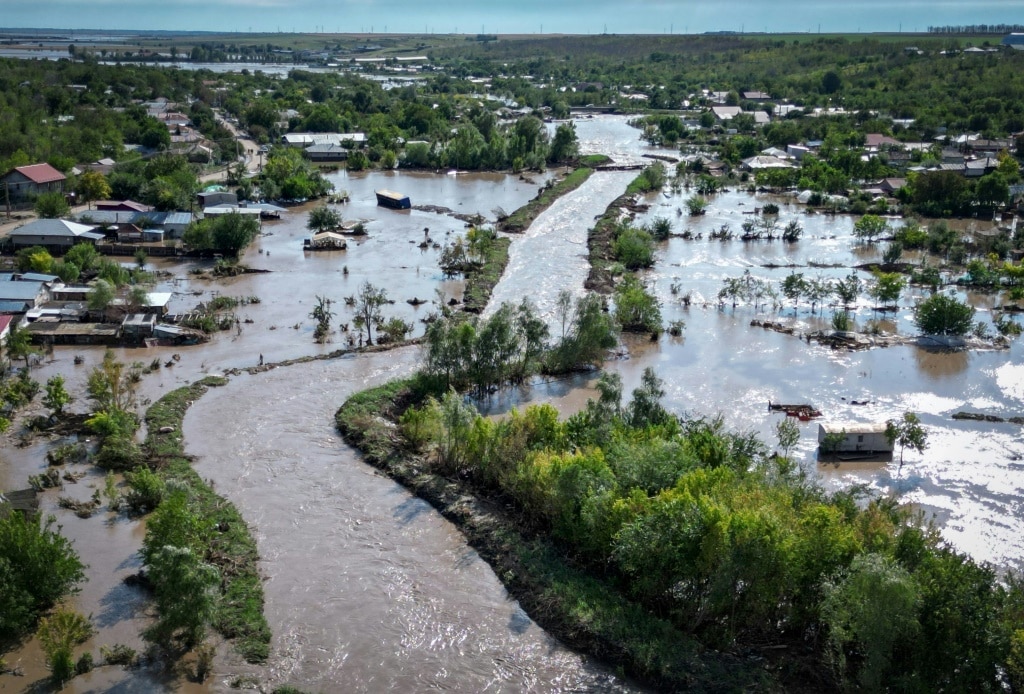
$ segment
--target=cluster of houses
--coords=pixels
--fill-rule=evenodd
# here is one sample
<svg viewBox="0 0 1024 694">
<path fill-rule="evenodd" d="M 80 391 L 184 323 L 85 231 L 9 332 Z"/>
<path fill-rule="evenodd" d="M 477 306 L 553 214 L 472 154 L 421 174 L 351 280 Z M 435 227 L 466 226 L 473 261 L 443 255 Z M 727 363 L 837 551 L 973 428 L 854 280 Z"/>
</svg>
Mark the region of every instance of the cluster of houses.
<svg viewBox="0 0 1024 694">
<path fill-rule="evenodd" d="M 125 299 L 115 299 L 101 310 L 89 309 L 89 295 L 93 290 L 91 286 L 65 284 L 57 276 L 38 273 L 0 272 L 0 340 L 4 339 L 12 326 L 21 324 L 35 342 L 42 344 L 142 344 L 149 340 L 177 343 L 201 340 L 201 333 L 163 322 L 171 297 L 171 293 L 148 293 L 142 305 L 130 306 Z"/>
</svg>

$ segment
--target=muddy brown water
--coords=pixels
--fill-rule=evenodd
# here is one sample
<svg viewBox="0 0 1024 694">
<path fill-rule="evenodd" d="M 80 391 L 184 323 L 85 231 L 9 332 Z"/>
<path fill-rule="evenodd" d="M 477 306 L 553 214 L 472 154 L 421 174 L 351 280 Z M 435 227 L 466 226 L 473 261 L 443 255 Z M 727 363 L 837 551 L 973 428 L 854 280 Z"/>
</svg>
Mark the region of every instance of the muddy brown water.
<svg viewBox="0 0 1024 694">
<path fill-rule="evenodd" d="M 267 668 L 246 667 L 226 648 L 220 648 L 215 677 L 203 687 L 147 670 L 126 673 L 109 667 L 73 682 L 68 691 L 224 690 L 236 674 L 318 690 L 570 691 L 635 689 L 560 645 L 529 620 L 453 528 L 430 509 L 360 462 L 335 434 L 330 417 L 348 393 L 415 368 L 415 348 L 288 367 L 253 376 L 243 374 L 203 397 L 186 418 L 185 435 L 200 472 L 239 507 L 257 535 L 267 582 L 267 613 L 275 639 Z M 793 263 L 807 276 L 842 277 L 852 265 L 876 259 L 881 250 L 854 246 L 848 217 L 808 216 L 783 200 L 780 220 L 799 219 L 806 229 L 799 244 L 708 242 L 707 233 L 727 222 L 735 230 L 765 198 L 735 191 L 713 197 L 707 216 L 695 221 L 676 212 L 684 207 L 686 193 L 649 196 L 650 209 L 639 221 L 668 216 L 678 234 L 690 227 L 703 241 L 672 240 L 659 245 L 656 267 L 645 276 L 662 302 L 665 319 L 686 321 L 683 337 L 626 341 L 630 355 L 607 363 L 631 390 L 649 365 L 664 379 L 668 407 L 700 415 L 722 414 L 727 424 L 773 441 L 777 415 L 767 412 L 767 401 L 812 402 L 832 420 L 880 421 L 914 409 L 929 428 L 930 446 L 925 454 L 907 453 L 905 463 L 822 466 L 815 460 L 816 423 L 803 424 L 797 455 L 808 472 L 832 488 L 860 483 L 918 505 L 935 518 L 945 539 L 977 559 L 1021 568 L 1024 545 L 1024 432 L 1016 425 L 952 421 L 949 415 L 962 408 L 1008 415 L 1024 413 L 1024 357 L 1020 339 L 1005 351 L 934 354 L 909 345 L 848 354 L 748 325 L 754 317 L 792 322 L 800 331 L 827 326 L 830 313 L 812 314 L 808 306 L 756 313 L 749 305 L 719 310 L 715 298 L 723 278 L 744 273 L 778 281 L 790 271 L 761 266 Z M 347 219 L 368 219 L 369 236 L 336 253 L 302 252 L 307 205 L 266 226 L 244 262 L 273 272 L 213 282 L 189 273 L 198 263 L 154 262 L 172 275 L 158 289 L 173 292 L 172 312 L 185 311 L 217 294 L 261 297 L 261 303 L 238 308 L 241 331 L 228 331 L 205 346 L 115 350 L 122 361 L 159 364 L 140 384 L 141 405 L 202 375 L 269 362 L 328 352 L 343 346 L 346 336 L 335 332 L 329 345 L 314 345 L 309 314 L 317 294 L 331 298 L 340 323 L 352 320 L 344 301 L 364 279 L 386 287 L 395 303 L 386 310 L 416 324 L 432 307 L 413 308 L 406 299 L 461 295 L 462 282 L 440 277 L 436 249 L 419 250 L 425 229 L 440 243 L 465 229 L 464 223 L 444 214 L 377 209 L 372 191 L 384 187 L 410 194 L 414 204 L 432 204 L 491 218 L 495 207 L 512 210 L 534 196 L 543 178 L 527 182 L 514 176 L 339 172 L 331 179 L 353 199 L 339 208 Z M 56 507 L 58 495 L 88 498 L 103 479 L 92 472 L 77 484 L 43 494 L 43 510 L 54 513 L 87 561 L 90 580 L 72 603 L 99 623 L 98 635 L 82 649 L 120 642 L 141 648 L 145 597 L 120 583 L 120 577 L 136 570 L 143 525 L 103 513 L 83 521 Z M 601 173 L 547 211 L 526 234 L 513 239 L 510 270 L 495 289 L 495 302 L 531 296 L 550 321 L 554 298 L 562 287 L 579 294 L 585 274 L 585 228 L 627 184 L 631 174 Z M 640 162 L 649 149 L 621 116 L 577 121 L 584 152 L 609 152 L 621 163 Z M 586 375 L 499 393 L 488 405 L 492 411 L 543 399 L 570 413 L 585 404 L 593 378 Z M 23 488 L 28 476 L 45 469 L 46 441 L 21 449 L 9 433 L 0 448 L 0 487 Z M 79 394 L 101 348 L 57 348 L 33 374 L 39 381 L 61 372 Z M 38 684 L 46 675 L 34 640 L 6 658 L 24 667 L 26 677 L 0 676 L 0 690 L 19 691 Z M 885 328 L 912 335 L 910 291 Z M 986 321 L 993 296 L 968 295 Z M 875 317 L 866 299 L 855 312 L 858 326 Z M 688 309 L 678 299 L 687 291 L 694 297 Z M 816 270 L 810 263 L 843 266 Z M 81 399 L 71 409 L 88 409 Z"/>
</svg>

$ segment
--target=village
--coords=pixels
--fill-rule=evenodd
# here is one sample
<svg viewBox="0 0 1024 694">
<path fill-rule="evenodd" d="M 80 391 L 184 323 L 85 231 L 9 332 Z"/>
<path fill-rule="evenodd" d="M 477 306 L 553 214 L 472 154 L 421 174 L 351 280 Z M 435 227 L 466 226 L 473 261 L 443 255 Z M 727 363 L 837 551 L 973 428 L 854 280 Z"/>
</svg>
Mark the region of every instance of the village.
<svg viewBox="0 0 1024 694">
<path fill-rule="evenodd" d="M 515 572 L 532 570 L 522 557 L 493 569 L 393 477 L 463 524 L 459 501 L 500 489 L 529 533 L 589 539 L 575 553 L 650 591 L 637 604 L 654 605 L 661 594 L 637 567 L 657 552 L 593 548 L 623 541 L 700 475 L 736 477 L 738 488 L 762 473 L 787 490 L 813 489 L 821 510 L 884 515 L 884 528 L 912 528 L 919 511 L 957 559 L 1016 571 L 1022 310 L 1024 310 L 1020 170 L 1024 127 L 1011 109 L 985 101 L 986 120 L 938 121 L 839 98 L 855 78 L 814 73 L 813 96 L 770 82 L 678 85 L 587 76 L 521 78 L 508 63 L 491 73 L 425 56 L 427 49 L 358 60 L 358 74 L 336 74 L 335 53 L 293 54 L 306 62 L 289 74 L 91 65 L 88 48 L 76 47 L 77 68 L 98 70 L 96 94 L 118 104 L 119 134 L 85 160 L 24 152 L 0 176 L 0 336 L 9 362 L 9 395 L 27 379 L 46 383 L 45 402 L 29 399 L 9 408 L 0 486 L 13 509 L 54 513 L 87 556 L 89 587 L 78 600 L 100 626 L 77 651 L 115 642 L 137 654 L 124 671 L 107 655 L 67 686 L 301 686 L 326 689 L 343 677 L 377 678 L 359 656 L 355 674 L 288 651 L 288 643 L 307 643 L 345 664 L 350 641 L 338 632 L 336 607 L 315 604 L 295 588 L 351 598 L 348 575 L 363 587 L 358 627 L 385 644 L 399 605 L 418 605 L 418 590 L 438 596 L 436 616 L 414 628 L 468 630 L 463 609 L 501 646 L 551 652 L 538 668 L 549 685 L 562 677 L 634 690 L 619 672 L 580 659 L 563 616 L 533 624 L 535 611 Z M 226 578 L 212 596 L 246 580 L 247 605 L 259 605 L 241 627 L 219 617 L 202 625 L 225 636 L 145 651 L 165 603 L 154 609 L 144 529 L 180 490 L 238 543 L 211 563 Z M 502 368 L 473 365 L 458 397 L 405 395 L 363 406 L 380 386 L 435 377 L 509 332 L 534 330 L 521 372 L 485 380 Z M 489 437 L 523 421 L 551 429 L 550 448 L 516 459 L 517 484 L 476 463 L 504 449 L 496 438 L 462 461 L 431 418 L 446 412 Z M 613 537 L 567 505 L 564 515 L 543 517 L 559 504 L 568 476 L 593 480 L 572 490 L 598 516 L 614 501 L 625 508 L 628 479 L 636 523 Z M 989 68 L 1017 63 L 1012 42 L 939 56 L 939 42 L 886 50 L 887 61 L 987 61 Z M 599 355 L 572 362 L 568 346 L 587 305 L 612 336 Z M 28 636 L 0 667 L 0 681 L 27 674 L 34 681 L 49 677 L 36 640 Z M 452 652 L 446 667 L 472 689 L 490 678 L 493 656 Z M 396 682 L 408 684 L 434 665 L 434 651 L 403 671 L 404 646 L 382 656 Z M 97 374 L 124 373 L 137 400 L 100 404 Z M 48 101 L 85 98 L 94 87 L 78 82 L 46 88 Z M 616 663 L 642 682 L 666 683 L 631 655 Z M 107 112 L 92 104 L 68 109 L 58 128 Z M 807 501 L 763 502 L 781 517 Z M 460 660 L 470 657 L 483 675 L 463 675 Z M 180 673 L 170 676 L 158 664 L 179 657 Z M 379 547 L 414 559 L 382 562 Z M 673 455 L 640 450 L 649 437 Z M 133 605 L 116 617 L 111 595 Z M 71 399 L 54 411 L 59 382 Z M 157 500 L 141 497 L 149 472 Z"/>
</svg>

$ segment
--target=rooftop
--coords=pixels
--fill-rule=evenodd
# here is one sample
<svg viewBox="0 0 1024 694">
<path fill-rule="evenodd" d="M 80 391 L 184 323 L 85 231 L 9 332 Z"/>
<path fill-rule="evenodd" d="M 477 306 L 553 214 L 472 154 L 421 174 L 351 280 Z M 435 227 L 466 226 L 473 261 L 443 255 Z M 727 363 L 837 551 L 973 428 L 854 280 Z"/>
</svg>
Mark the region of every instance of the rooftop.
<svg viewBox="0 0 1024 694">
<path fill-rule="evenodd" d="M 49 164 L 38 164 L 19 167 L 15 167 L 13 170 L 21 174 L 36 184 L 43 184 L 53 182 L 66 180 L 66 176 L 61 172 Z"/>
</svg>

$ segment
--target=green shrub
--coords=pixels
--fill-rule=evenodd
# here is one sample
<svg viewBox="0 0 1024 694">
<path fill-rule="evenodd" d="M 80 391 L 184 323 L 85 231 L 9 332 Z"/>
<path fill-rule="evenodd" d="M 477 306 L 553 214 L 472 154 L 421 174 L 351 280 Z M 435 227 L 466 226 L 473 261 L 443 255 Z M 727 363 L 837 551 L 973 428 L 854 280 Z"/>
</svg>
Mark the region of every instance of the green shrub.
<svg viewBox="0 0 1024 694">
<path fill-rule="evenodd" d="M 613 248 L 616 260 L 622 263 L 627 269 L 632 271 L 653 266 L 654 262 L 654 244 L 651 235 L 643 230 L 629 227 L 620 230 L 614 243 Z"/>
<path fill-rule="evenodd" d="M 53 529 L 55 519 L 51 517 L 41 524 L 38 518 L 26 519 L 19 513 L 10 513 L 0 519 L 0 641 L 18 637 L 30 630 L 40 613 L 74 590 L 77 584 L 84 579 L 84 566 L 68 540 L 59 534 L 60 527 Z"/>
</svg>

